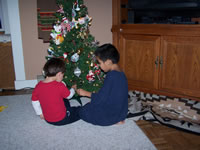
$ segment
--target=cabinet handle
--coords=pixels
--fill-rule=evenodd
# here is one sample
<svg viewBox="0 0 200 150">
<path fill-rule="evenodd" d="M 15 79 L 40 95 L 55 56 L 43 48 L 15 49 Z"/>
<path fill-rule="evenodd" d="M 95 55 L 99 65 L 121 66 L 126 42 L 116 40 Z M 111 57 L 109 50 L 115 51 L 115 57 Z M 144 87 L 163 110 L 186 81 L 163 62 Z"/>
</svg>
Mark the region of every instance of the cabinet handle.
<svg viewBox="0 0 200 150">
<path fill-rule="evenodd" d="M 159 58 L 158 55 L 155 61 L 156 67 L 157 68 L 158 68 L 159 62 Z"/>
<path fill-rule="evenodd" d="M 163 63 L 163 58 L 164 57 L 160 56 L 160 62 L 159 62 L 161 66 L 162 69 Z"/>
</svg>

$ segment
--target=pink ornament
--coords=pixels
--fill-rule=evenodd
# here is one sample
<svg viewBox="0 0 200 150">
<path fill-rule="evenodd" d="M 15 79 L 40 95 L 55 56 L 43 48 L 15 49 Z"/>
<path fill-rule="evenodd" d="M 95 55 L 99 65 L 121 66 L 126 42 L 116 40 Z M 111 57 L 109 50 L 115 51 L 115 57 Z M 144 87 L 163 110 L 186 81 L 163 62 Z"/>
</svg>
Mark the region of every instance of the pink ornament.
<svg viewBox="0 0 200 150">
<path fill-rule="evenodd" d="M 60 9 L 56 11 L 58 12 L 61 13 L 64 13 L 63 8 L 62 4 L 61 6 L 60 4 Z"/>
<path fill-rule="evenodd" d="M 66 27 L 67 27 L 67 28 L 68 33 L 71 29 L 71 26 L 69 22 Z"/>
</svg>

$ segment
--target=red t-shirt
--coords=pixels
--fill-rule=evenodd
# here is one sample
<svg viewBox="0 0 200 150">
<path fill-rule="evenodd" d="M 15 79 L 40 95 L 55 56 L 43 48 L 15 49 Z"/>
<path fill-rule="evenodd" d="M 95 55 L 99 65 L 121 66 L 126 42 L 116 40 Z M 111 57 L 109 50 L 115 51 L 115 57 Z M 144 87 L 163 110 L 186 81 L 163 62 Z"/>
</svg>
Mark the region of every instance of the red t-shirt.
<svg viewBox="0 0 200 150">
<path fill-rule="evenodd" d="M 69 96 L 70 94 L 70 92 L 66 86 L 61 82 L 54 81 L 47 83 L 40 81 L 36 86 L 32 94 L 32 101 L 34 101 L 39 100 L 42 110 L 45 120 L 49 121 L 50 122 L 56 122 L 61 120 L 64 119 L 64 118 L 66 114 L 66 108 L 64 104 L 63 98 L 65 98 Z"/>
</svg>

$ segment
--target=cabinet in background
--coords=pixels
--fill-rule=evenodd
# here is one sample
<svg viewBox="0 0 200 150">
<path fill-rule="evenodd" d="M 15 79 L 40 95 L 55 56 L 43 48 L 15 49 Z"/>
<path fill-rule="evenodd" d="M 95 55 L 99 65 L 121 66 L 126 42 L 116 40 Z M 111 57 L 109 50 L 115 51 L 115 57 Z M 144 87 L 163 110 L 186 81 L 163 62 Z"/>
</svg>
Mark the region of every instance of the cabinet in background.
<svg viewBox="0 0 200 150">
<path fill-rule="evenodd" d="M 200 25 L 169 24 L 122 24 L 121 19 L 123 17 L 120 12 L 121 8 L 121 0 L 113 0 L 113 24 L 112 28 L 113 38 L 113 44 L 116 46 L 120 53 L 120 66 L 126 74 L 128 80 L 129 90 L 137 90 L 150 93 L 157 94 L 194 99 L 200 101 Z"/>
<path fill-rule="evenodd" d="M 1 43 L 0 41 L 0 89 L 14 89 L 15 74 L 14 71 L 13 57 L 12 52 L 12 46 L 11 42 L 5 43 Z"/>
<path fill-rule="evenodd" d="M 175 95 L 181 96 L 185 95 L 195 97 L 200 97 L 200 42 L 200 37 L 191 37 L 173 36 L 143 35 L 125 34 L 121 33 L 120 36 L 119 46 L 121 57 L 120 64 L 127 76 L 129 85 L 129 89 L 145 90 L 155 91 L 154 93 L 160 92 Z"/>
<path fill-rule="evenodd" d="M 162 36 L 161 41 L 161 53 L 160 55 L 162 59 L 162 64 L 160 65 L 159 80 L 160 80 L 159 85 L 159 89 L 163 91 L 173 92 L 178 94 L 191 96 L 198 97 L 200 98 L 200 37 L 184 36 Z"/>
</svg>

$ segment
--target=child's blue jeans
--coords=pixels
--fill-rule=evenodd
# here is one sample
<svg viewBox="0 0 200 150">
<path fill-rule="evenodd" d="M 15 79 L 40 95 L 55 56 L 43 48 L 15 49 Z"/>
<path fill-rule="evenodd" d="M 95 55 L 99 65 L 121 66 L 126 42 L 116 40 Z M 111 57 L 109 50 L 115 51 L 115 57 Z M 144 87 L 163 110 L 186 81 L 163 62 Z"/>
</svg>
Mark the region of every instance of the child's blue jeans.
<svg viewBox="0 0 200 150">
<path fill-rule="evenodd" d="M 65 105 L 66 109 L 67 109 L 65 118 L 63 120 L 56 122 L 51 122 L 45 121 L 53 125 L 59 126 L 69 124 L 74 122 L 80 120 L 79 113 L 79 111 L 80 107 L 71 107 L 69 101 L 70 100 L 64 99 L 63 98 Z"/>
</svg>

